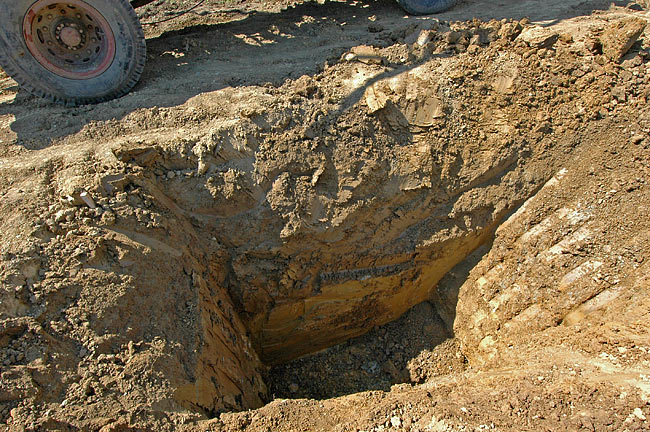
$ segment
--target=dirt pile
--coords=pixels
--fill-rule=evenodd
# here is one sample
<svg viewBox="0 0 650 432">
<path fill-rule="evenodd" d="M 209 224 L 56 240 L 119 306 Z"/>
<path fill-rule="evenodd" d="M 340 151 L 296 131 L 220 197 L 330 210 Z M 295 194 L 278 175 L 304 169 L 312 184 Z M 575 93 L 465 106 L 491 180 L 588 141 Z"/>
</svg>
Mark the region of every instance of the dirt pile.
<svg viewBox="0 0 650 432">
<path fill-rule="evenodd" d="M 13 103 L 3 102 L 0 161 L 1 267 L 0 332 L 2 372 L 0 418 L 12 428 L 114 430 L 129 428 L 241 430 L 443 430 L 558 426 L 565 421 L 602 428 L 641 427 L 648 412 L 648 342 L 647 338 L 648 234 L 647 214 L 650 137 L 647 30 L 644 10 L 618 9 L 541 26 L 527 19 L 454 21 L 402 17 L 384 5 L 375 16 L 362 5 L 301 5 L 276 17 L 223 24 L 223 37 L 201 27 L 173 33 L 149 44 L 162 65 L 171 60 L 181 72 L 169 84 L 145 80 L 132 96 L 100 106 L 63 110 L 19 95 Z M 217 37 L 242 40 L 242 58 L 268 43 L 269 61 L 278 61 L 278 76 L 265 84 L 267 70 L 237 79 L 209 75 L 220 64 Z M 314 37 L 319 31 L 345 42 L 323 42 L 308 61 L 291 59 L 305 71 L 285 80 L 274 46 Z M 274 396 L 325 398 L 364 390 L 383 390 L 323 402 L 278 400 L 256 412 L 215 415 L 259 407 Z M 199 90 L 179 83 L 188 68 Z M 420 303 L 400 321 L 348 340 L 395 320 Z M 506 382 L 502 395 L 493 394 L 494 385 Z M 346 341 L 321 353 L 290 361 Z M 205 13 L 194 24 L 208 25 Z"/>
</svg>

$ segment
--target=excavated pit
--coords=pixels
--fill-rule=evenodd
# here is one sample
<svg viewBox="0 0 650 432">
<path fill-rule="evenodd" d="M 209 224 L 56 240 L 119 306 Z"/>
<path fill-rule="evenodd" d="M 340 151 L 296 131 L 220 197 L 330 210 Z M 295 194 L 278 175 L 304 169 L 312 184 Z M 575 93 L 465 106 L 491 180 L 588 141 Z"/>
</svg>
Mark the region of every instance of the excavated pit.
<svg viewBox="0 0 650 432">
<path fill-rule="evenodd" d="M 179 122 L 202 125 L 133 142 L 122 142 L 111 150 L 126 171 L 122 176 L 107 175 L 102 182 L 108 206 L 121 216 L 117 225 L 144 224 L 149 230 L 138 240 L 189 263 L 171 271 L 191 278 L 190 288 L 197 293 L 194 331 L 199 339 L 189 365 L 194 374 L 176 392 L 176 399 L 187 406 L 208 413 L 256 407 L 273 395 L 332 395 L 414 379 L 405 364 L 449 336 L 455 299 L 442 294 L 437 283 L 451 270 L 488 241 L 505 216 L 530 196 L 557 170 L 558 162 L 547 147 L 571 147 L 571 137 L 559 142 L 544 129 L 515 127 L 505 119 L 521 115 L 512 98 L 532 96 L 524 75 L 538 73 L 524 66 L 522 57 L 479 57 L 484 64 L 479 80 L 471 76 L 460 86 L 448 71 L 469 70 L 466 57 L 435 58 L 406 65 L 398 73 L 375 61 L 341 62 L 316 77 L 305 76 L 277 88 L 230 88 L 219 91 L 217 97 L 200 96 L 188 102 Z M 429 300 L 435 304 L 424 327 L 432 327 L 427 342 L 414 342 L 412 353 L 385 348 L 381 363 L 352 360 L 367 376 L 351 378 L 352 386 L 312 388 L 284 378 L 303 368 L 306 360 L 279 366 L 333 346 L 395 320 L 413 307 Z M 352 58 L 395 58 L 403 53 L 362 47 L 351 51 Z M 150 115 L 152 130 L 164 116 L 175 115 L 174 108 Z M 488 26 L 472 30 L 486 38 L 497 29 Z M 488 103 L 483 108 L 471 103 L 479 93 Z M 501 126 L 481 127 L 502 118 Z M 277 366 L 266 379 L 265 366 Z M 108 228 L 132 239 L 135 234 Z M 224 107 L 217 102 L 225 98 L 232 103 Z M 507 32 L 522 30 L 515 25 L 505 28 Z"/>
<path fill-rule="evenodd" d="M 160 136 L 140 143 L 124 142 L 112 151 L 127 173 L 103 177 L 102 186 L 109 207 L 120 216 L 115 226 L 107 228 L 115 243 L 135 241 L 185 264 L 161 264 L 174 279 L 190 278 L 190 288 L 198 297 L 187 304 L 194 311 L 195 353 L 188 359 L 195 374 L 175 392 L 178 402 L 207 413 L 256 407 L 273 395 L 331 395 L 408 380 L 406 362 L 450 335 L 455 298 L 442 295 L 437 282 L 488 240 L 505 216 L 528 197 L 552 174 L 553 166 L 524 139 L 505 138 L 512 130 L 494 130 L 486 141 L 471 139 L 464 118 L 469 107 L 453 109 L 449 91 L 461 100 L 483 87 L 457 87 L 439 71 L 447 64 L 434 62 L 367 84 L 363 102 L 330 103 L 318 89 L 331 79 L 349 84 L 341 92 L 353 92 L 371 76 L 381 76 L 380 65 L 363 63 L 351 70 L 345 63 L 338 74 L 330 71 L 321 78 L 303 77 L 291 86 L 299 90 L 289 102 L 275 97 L 286 89 L 225 89 L 219 93 L 236 107 L 246 99 L 246 111 L 227 112 L 208 97 L 190 101 L 188 122 L 208 123 L 192 135 Z M 429 338 L 400 353 L 388 346 L 376 360 L 359 365 L 367 376 L 352 378 L 350 388 L 308 388 L 284 379 L 294 364 L 273 369 L 268 378 L 263 366 L 277 366 L 333 346 L 395 320 L 413 307 L 431 300 L 435 306 L 428 315 Z M 136 274 L 131 262 L 140 262 L 116 243 L 112 254 L 123 272 Z M 144 223 L 147 231 L 139 233 L 125 227 Z M 440 76 L 438 83 L 421 77 Z M 476 108 L 472 115 L 487 115 Z"/>
</svg>

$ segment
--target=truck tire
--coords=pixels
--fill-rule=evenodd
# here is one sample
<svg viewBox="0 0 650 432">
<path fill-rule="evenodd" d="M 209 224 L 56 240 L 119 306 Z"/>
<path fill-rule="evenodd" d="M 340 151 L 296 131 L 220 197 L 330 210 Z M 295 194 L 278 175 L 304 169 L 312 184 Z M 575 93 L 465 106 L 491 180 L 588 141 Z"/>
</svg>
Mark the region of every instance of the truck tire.
<svg viewBox="0 0 650 432">
<path fill-rule="evenodd" d="M 0 66 L 26 90 L 33 94 L 67 106 L 97 103 L 120 97 L 132 89 L 138 81 L 143 71 L 146 58 L 146 46 L 142 27 L 129 0 L 11 0 L 0 3 Z"/>
<path fill-rule="evenodd" d="M 424 15 L 438 13 L 450 8 L 454 6 L 459 0 L 397 0 L 398 4 L 407 12 L 414 15 Z"/>
</svg>

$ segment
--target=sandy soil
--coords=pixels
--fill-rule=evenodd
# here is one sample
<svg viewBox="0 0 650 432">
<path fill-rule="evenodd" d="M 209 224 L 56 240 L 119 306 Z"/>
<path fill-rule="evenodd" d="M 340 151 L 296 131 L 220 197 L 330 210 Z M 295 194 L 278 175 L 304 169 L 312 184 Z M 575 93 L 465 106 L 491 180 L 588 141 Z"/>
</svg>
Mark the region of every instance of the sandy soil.
<svg viewBox="0 0 650 432">
<path fill-rule="evenodd" d="M 193 0 L 159 1 L 139 10 L 148 40 L 148 67 L 132 94 L 104 104 L 67 109 L 33 98 L 0 71 L 0 421 L 7 430 L 419 431 L 546 430 L 642 431 L 650 429 L 650 218 L 649 14 L 646 3 L 623 1 L 462 1 L 452 10 L 434 17 L 407 17 L 393 1 L 315 2 L 207 1 L 180 18 L 167 19 L 195 5 Z"/>
</svg>

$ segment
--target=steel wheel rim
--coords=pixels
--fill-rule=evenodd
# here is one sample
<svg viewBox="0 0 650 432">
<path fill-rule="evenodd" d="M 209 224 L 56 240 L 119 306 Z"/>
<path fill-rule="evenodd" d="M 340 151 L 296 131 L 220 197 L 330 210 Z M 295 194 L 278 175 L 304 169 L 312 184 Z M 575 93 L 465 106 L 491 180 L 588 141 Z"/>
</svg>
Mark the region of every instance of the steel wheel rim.
<svg viewBox="0 0 650 432">
<path fill-rule="evenodd" d="M 32 5 L 25 15 L 23 22 L 23 35 L 29 51 L 38 62 L 49 71 L 65 78 L 80 80 L 98 77 L 110 67 L 115 57 L 116 45 L 114 35 L 109 24 L 99 11 L 82 0 L 39 0 Z"/>
</svg>

